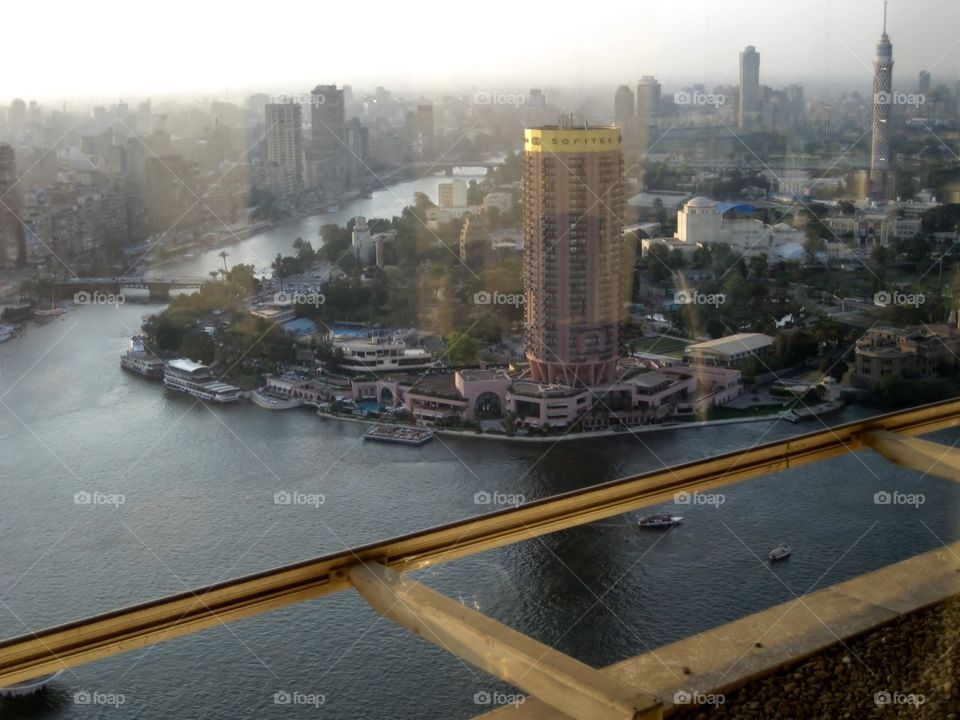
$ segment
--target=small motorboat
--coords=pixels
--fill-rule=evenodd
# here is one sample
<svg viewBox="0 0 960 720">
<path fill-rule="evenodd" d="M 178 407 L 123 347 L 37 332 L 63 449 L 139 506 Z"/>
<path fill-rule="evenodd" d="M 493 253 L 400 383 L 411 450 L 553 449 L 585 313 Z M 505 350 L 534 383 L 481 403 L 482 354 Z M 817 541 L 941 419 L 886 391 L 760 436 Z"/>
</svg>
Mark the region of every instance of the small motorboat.
<svg viewBox="0 0 960 720">
<path fill-rule="evenodd" d="M 682 520 L 682 516 L 675 516 L 667 514 L 656 514 L 642 517 L 638 521 L 639 528 L 658 529 L 669 528 L 679 524 Z"/>
<path fill-rule="evenodd" d="M 778 546 L 771 550 L 768 556 L 770 561 L 774 562 L 787 559 L 791 554 L 792 550 L 785 542 L 781 542 Z"/>
</svg>

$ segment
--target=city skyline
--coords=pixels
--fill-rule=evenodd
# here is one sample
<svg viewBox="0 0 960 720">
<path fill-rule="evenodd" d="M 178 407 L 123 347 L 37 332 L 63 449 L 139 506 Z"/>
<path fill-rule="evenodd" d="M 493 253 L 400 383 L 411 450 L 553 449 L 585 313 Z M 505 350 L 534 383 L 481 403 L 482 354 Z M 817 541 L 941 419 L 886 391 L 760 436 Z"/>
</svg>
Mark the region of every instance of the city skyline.
<svg viewBox="0 0 960 720">
<path fill-rule="evenodd" d="M 478 64 L 477 57 L 487 41 L 506 28 L 504 21 L 514 9 L 495 3 L 490 13 L 472 19 L 469 32 L 459 31 L 458 44 L 411 42 L 425 33 L 420 16 L 411 19 L 399 8 L 377 5 L 378 26 L 390 28 L 397 50 L 385 64 L 380 53 L 357 53 L 354 35 L 324 37 L 322 43 L 290 41 L 290 34 L 265 35 L 255 20 L 190 6 L 191 24 L 185 26 L 175 4 L 152 23 L 151 37 L 178 37 L 179 53 L 142 53 L 143 36 L 135 32 L 111 35 L 110 42 L 98 42 L 104 31 L 84 14 L 68 6 L 53 11 L 64 21 L 45 29 L 44 42 L 85 58 L 84 63 L 55 65 L 36 58 L 37 38 L 29 33 L 12 33 L 7 53 L 26 59 L 0 89 L 4 101 L 20 96 L 47 101 L 91 99 L 96 104 L 136 97 L 203 94 L 237 99 L 256 89 L 312 88 L 318 74 L 337 82 L 363 86 L 389 85 L 399 90 L 414 88 L 430 91 L 456 87 L 499 89 L 532 86 L 593 87 L 635 81 L 650 73 L 669 86 L 690 82 L 736 84 L 738 75 L 737 54 L 750 44 L 763 54 L 763 84 L 843 82 L 868 84 L 872 69 L 872 50 L 879 32 L 881 1 L 867 0 L 845 3 L 817 0 L 776 8 L 757 7 L 745 18 L 731 3 L 696 0 L 680 8 L 658 1 L 640 7 L 614 6 L 617 24 L 609 25 L 609 13 L 569 24 L 560 16 L 539 18 L 543 32 L 520 43 L 498 43 L 498 52 Z M 900 79 L 914 85 L 920 70 L 931 71 L 934 85 L 956 79 L 960 63 L 960 45 L 952 32 L 960 18 L 960 8 L 946 0 L 925 0 L 909 5 L 899 0 L 889 6 L 889 31 L 898 48 Z M 7 13 L 11 28 L 28 24 L 26 8 L 10 8 Z M 340 9 L 325 9 L 324 24 L 337 25 Z M 115 58 L 136 53 L 138 63 L 117 64 Z M 90 66 L 111 66 L 110 74 L 89 73 Z M 283 52 L 269 53 L 274 43 L 283 45 Z M 833 27 L 844 27 L 843 35 L 831 33 Z M 676 53 L 678 40 L 685 52 Z"/>
</svg>

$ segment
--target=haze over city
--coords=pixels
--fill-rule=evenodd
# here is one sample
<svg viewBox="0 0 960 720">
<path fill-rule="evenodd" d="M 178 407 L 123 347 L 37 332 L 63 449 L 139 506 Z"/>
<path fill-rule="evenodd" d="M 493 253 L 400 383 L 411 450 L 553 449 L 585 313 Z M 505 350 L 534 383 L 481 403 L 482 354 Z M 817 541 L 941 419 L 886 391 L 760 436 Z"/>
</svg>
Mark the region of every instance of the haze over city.
<svg viewBox="0 0 960 720">
<path fill-rule="evenodd" d="M 531 719 L 616 720 L 960 719 L 960 45 L 960 0 L 612 0 L 606 3 L 209 1 L 4 2 L 0 122 L 0 720 Z"/>
<path fill-rule="evenodd" d="M 7 100 L 20 96 L 52 101 L 94 99 L 94 103 L 165 95 L 204 94 L 235 100 L 253 91 L 306 89 L 319 74 L 356 87 L 390 86 L 398 90 L 433 90 L 490 86 L 503 90 L 538 86 L 587 88 L 634 80 L 642 74 L 656 74 L 667 87 L 685 82 L 725 83 L 736 79 L 738 51 L 754 44 L 763 56 L 763 81 L 769 84 L 788 83 L 869 85 L 873 47 L 881 26 L 881 0 L 807 0 L 753 4 L 748 12 L 735 0 L 648 0 L 642 3 L 617 0 L 599 6 L 565 5 L 524 7 L 502 0 L 462 9 L 438 1 L 418 3 L 413 12 L 407 4 L 375 1 L 365 5 L 362 19 L 348 3 L 285 2 L 280 13 L 265 14 L 262 4 L 242 2 L 225 8 L 212 4 L 174 0 L 161 6 L 106 0 L 95 9 L 61 0 L 44 6 L 56 22 L 34 30 L 30 4 L 7 4 L 5 26 L 24 29 L 5 38 L 6 53 L 18 60 L 16 73 L 6 73 L 0 95 Z M 939 78 L 955 78 L 960 72 L 960 52 L 956 30 L 960 23 L 960 5 L 953 0 L 895 0 L 890 4 L 888 25 L 898 54 L 895 82 L 914 77 L 925 68 Z"/>
</svg>

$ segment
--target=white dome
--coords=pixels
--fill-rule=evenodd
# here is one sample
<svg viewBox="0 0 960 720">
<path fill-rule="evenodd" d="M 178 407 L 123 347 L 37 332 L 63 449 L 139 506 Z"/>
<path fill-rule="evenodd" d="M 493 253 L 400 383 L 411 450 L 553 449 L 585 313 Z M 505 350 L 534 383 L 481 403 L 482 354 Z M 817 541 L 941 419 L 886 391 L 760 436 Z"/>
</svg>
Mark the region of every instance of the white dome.
<svg viewBox="0 0 960 720">
<path fill-rule="evenodd" d="M 700 208 L 705 208 L 714 207 L 715 205 L 714 201 L 702 196 L 697 196 L 688 201 L 686 205 L 687 207 Z"/>
</svg>

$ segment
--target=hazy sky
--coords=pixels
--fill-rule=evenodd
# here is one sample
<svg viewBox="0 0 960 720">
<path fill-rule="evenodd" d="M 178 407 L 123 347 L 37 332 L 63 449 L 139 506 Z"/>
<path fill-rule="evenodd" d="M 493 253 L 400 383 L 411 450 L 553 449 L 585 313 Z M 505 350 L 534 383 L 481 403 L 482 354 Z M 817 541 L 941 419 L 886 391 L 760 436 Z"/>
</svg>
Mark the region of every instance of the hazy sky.
<svg viewBox="0 0 960 720">
<path fill-rule="evenodd" d="M 100 0 L 96 2 L 5 0 L 3 10 L 5 71 L 0 76 L 0 98 L 90 98 L 102 102 L 184 92 L 224 94 L 237 101 L 252 90 L 277 91 L 330 82 L 368 88 L 381 84 L 393 89 L 453 87 L 503 91 L 534 86 L 584 87 L 633 83 L 643 74 L 655 74 L 669 90 L 685 81 L 736 83 L 738 52 L 751 43 L 761 52 L 761 82 L 774 85 L 794 81 L 815 84 L 829 79 L 862 82 L 868 91 L 873 51 L 881 29 L 883 0 L 607 0 L 601 3 L 488 1 L 476 3 L 426 0 L 410 3 L 392 1 L 222 0 Z M 894 46 L 894 85 L 913 89 L 920 69 L 931 68 L 935 84 L 960 77 L 960 0 L 890 0 L 888 27 Z"/>
</svg>

